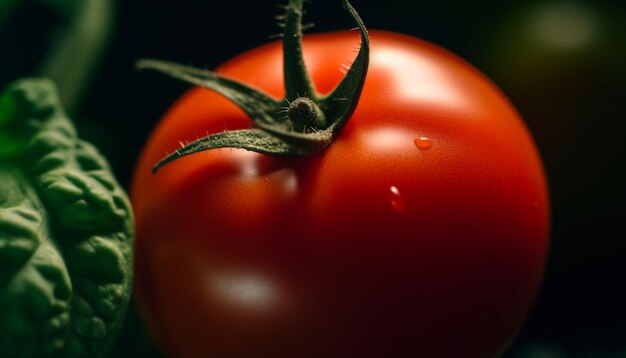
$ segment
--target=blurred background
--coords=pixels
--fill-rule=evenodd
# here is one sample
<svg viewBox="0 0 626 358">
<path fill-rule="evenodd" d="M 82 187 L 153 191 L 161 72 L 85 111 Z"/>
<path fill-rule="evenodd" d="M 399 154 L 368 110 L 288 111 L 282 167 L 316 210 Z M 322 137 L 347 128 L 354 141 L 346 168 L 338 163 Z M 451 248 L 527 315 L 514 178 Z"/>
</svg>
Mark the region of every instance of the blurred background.
<svg viewBox="0 0 626 358">
<path fill-rule="evenodd" d="M 379 2 L 353 0 L 369 29 L 384 29 L 420 37 L 456 53 L 485 73 L 505 92 L 523 116 L 543 156 L 551 190 L 552 212 L 551 248 L 544 284 L 527 322 L 504 356 L 508 358 L 626 357 L 626 226 L 626 1 L 519 1 L 503 2 L 447 0 L 429 1 L 387 0 Z M 267 42 L 280 31 L 273 17 L 281 13 L 278 0 L 214 1 L 184 0 L 172 1 L 57 0 L 0 0 L 0 88 L 20 77 L 38 75 L 50 76 L 58 83 L 64 101 L 83 138 L 95 143 L 109 159 L 120 182 L 127 188 L 134 164 L 145 140 L 162 113 L 190 86 L 150 73 L 137 73 L 132 64 L 141 57 L 155 57 L 197 66 L 215 66 L 240 53 Z M 133 305 L 113 357 L 161 357 Z M 338 0 L 310 0 L 304 20 L 316 23 L 309 33 L 346 29 L 354 26 Z"/>
</svg>

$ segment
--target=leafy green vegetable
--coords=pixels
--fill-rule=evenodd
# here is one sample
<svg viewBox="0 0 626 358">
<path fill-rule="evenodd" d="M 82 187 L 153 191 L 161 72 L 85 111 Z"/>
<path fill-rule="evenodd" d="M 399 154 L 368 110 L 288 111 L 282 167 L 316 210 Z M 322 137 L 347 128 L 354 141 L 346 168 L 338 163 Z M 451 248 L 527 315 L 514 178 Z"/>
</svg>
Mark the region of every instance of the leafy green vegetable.
<svg viewBox="0 0 626 358">
<path fill-rule="evenodd" d="M 106 161 L 93 146 L 79 139 L 73 126 L 60 104 L 55 86 L 50 80 L 28 79 L 12 83 L 0 96 L 0 357 L 107 357 L 123 321 L 131 293 L 133 221 L 128 198 L 114 178 Z"/>
</svg>

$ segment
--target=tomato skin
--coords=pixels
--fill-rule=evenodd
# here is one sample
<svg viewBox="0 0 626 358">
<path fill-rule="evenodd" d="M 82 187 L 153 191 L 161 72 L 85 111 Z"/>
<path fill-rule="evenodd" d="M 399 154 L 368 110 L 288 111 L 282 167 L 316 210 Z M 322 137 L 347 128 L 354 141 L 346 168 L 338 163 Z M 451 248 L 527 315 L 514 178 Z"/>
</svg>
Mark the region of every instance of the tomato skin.
<svg viewBox="0 0 626 358">
<path fill-rule="evenodd" d="M 152 175 L 149 170 L 165 153 L 175 151 L 180 142 L 192 141 L 209 133 L 249 127 L 251 122 L 240 109 L 215 93 L 195 87 L 177 101 L 152 133 L 136 168 L 131 190 L 137 225 L 136 254 L 137 297 L 150 327 L 161 347 L 173 357 L 405 357 L 488 357 L 496 355 L 522 325 L 541 282 L 548 240 L 549 204 L 545 177 L 539 155 L 522 120 L 503 94 L 478 71 L 452 54 L 424 41 L 388 32 L 370 31 L 371 53 L 369 69 L 359 105 L 345 128 L 327 150 L 305 158 L 276 158 L 236 149 L 220 149 L 181 158 Z M 318 92 L 327 93 L 341 80 L 340 65 L 353 58 L 358 36 L 354 31 L 305 36 L 303 45 L 305 60 Z M 283 95 L 282 56 L 280 43 L 272 43 L 244 54 L 223 65 L 218 71 L 279 97 Z"/>
</svg>

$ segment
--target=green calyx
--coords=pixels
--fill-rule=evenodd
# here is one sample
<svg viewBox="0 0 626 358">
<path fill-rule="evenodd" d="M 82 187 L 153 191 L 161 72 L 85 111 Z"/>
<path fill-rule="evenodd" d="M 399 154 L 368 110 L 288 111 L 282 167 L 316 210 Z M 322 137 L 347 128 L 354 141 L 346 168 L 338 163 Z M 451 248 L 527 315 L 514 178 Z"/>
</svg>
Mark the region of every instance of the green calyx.
<svg viewBox="0 0 626 358">
<path fill-rule="evenodd" d="M 356 108 L 364 84 L 369 58 L 369 40 L 366 29 L 360 17 L 347 0 L 342 0 L 343 6 L 349 13 L 356 23 L 361 35 L 361 44 L 358 54 L 342 80 L 330 94 L 323 96 L 316 92 L 310 79 L 303 59 L 301 42 L 302 38 L 302 14 L 303 0 L 289 0 L 285 15 L 280 17 L 284 22 L 283 45 L 285 90 L 286 94 L 284 100 L 277 100 L 267 94 L 235 80 L 224 77 L 214 72 L 158 60 L 146 59 L 138 61 L 136 65 L 138 69 L 152 69 L 195 85 L 210 89 L 224 96 L 240 107 L 254 122 L 254 128 L 212 134 L 189 143 L 161 160 L 153 167 L 153 173 L 164 165 L 181 157 L 207 150 L 227 147 L 244 149 L 274 156 L 300 156 L 313 154 L 326 148 L 347 122 Z"/>
</svg>

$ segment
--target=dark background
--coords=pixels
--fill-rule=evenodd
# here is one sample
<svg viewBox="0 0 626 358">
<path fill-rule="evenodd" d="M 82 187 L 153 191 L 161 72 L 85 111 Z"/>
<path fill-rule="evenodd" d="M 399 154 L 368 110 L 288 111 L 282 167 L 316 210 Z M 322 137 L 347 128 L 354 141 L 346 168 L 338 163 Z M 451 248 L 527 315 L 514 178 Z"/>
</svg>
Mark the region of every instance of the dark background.
<svg viewBox="0 0 626 358">
<path fill-rule="evenodd" d="M 369 29 L 382 29 L 405 33 L 431 41 L 461 56 L 487 74 L 509 97 L 524 117 L 544 158 L 551 192 L 552 216 L 551 248 L 543 287 L 527 322 L 505 357 L 539 358 L 586 357 L 626 357 L 625 261 L 626 243 L 626 200 L 624 187 L 626 183 L 626 1 L 529 1 L 503 2 L 444 0 L 425 2 L 402 0 L 369 1 L 353 0 Z M 120 182 L 127 187 L 136 158 L 151 129 L 164 111 L 189 86 L 151 73 L 139 73 L 133 69 L 133 62 L 142 57 L 155 57 L 192 65 L 213 67 L 244 51 L 270 41 L 270 36 L 279 32 L 274 16 L 281 13 L 276 1 L 162 1 L 117 1 L 112 33 L 99 64 L 80 101 L 70 110 L 82 137 L 95 143 L 109 159 Z M 37 66 L 54 40 L 55 29 L 65 21 L 59 14 L 36 1 L 23 1 L 28 4 L 0 29 L 0 85 L 37 72 Z M 113 357 L 160 357 L 133 305 Z M 338 0 L 312 0 L 307 6 L 305 21 L 313 21 L 316 26 L 307 32 L 330 31 L 355 27 Z"/>
</svg>

